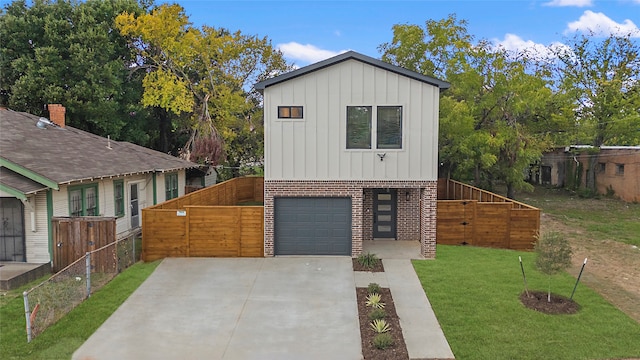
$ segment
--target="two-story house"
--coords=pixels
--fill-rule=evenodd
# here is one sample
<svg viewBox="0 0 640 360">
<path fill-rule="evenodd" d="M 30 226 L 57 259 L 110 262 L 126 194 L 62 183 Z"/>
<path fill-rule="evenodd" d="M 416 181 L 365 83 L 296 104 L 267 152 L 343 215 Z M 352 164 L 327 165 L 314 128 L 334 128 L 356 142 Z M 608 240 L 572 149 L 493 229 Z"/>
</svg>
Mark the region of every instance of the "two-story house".
<svg viewBox="0 0 640 360">
<path fill-rule="evenodd" d="M 438 150 L 438 120 L 440 92 L 449 87 L 448 83 L 354 52 L 348 52 L 320 62 L 258 83 L 255 88 L 264 94 L 265 134 L 265 181 L 264 185 L 265 255 L 360 255 L 363 240 L 388 239 L 421 241 L 421 254 L 428 258 L 435 257 Z"/>
</svg>

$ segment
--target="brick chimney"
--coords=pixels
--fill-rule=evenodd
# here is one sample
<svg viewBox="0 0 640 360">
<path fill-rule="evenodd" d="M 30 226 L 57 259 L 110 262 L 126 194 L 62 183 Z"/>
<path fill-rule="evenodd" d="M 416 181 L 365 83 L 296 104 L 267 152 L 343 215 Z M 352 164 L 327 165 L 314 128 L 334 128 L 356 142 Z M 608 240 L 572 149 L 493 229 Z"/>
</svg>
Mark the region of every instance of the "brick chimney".
<svg viewBox="0 0 640 360">
<path fill-rule="evenodd" d="M 66 127 L 65 126 L 65 117 L 66 109 L 60 104 L 48 104 L 47 106 L 49 113 L 49 120 L 62 128 Z"/>
</svg>

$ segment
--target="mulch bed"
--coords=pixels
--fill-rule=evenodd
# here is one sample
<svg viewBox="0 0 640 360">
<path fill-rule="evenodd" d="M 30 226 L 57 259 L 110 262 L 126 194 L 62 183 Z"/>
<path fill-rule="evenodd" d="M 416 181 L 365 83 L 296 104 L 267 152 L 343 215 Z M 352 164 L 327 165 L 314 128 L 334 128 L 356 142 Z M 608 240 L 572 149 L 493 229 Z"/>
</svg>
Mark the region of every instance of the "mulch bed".
<svg viewBox="0 0 640 360">
<path fill-rule="evenodd" d="M 385 319 L 390 326 L 389 333 L 394 341 L 393 345 L 383 350 L 376 348 L 373 344 L 373 339 L 377 334 L 370 326 L 370 322 L 368 315 L 372 309 L 366 306 L 367 288 L 356 288 L 358 306 L 360 329 L 362 341 L 362 352 L 365 360 L 390 360 L 409 359 L 405 343 L 403 338 L 402 331 L 389 288 L 381 288 L 380 294 L 385 305 L 384 309 L 387 315 Z"/>
<path fill-rule="evenodd" d="M 555 315 L 560 314 L 575 314 L 580 308 L 579 304 L 563 296 L 551 293 L 551 302 L 548 302 L 548 293 L 543 291 L 529 291 L 529 297 L 524 291 L 520 296 L 521 302 L 528 308 L 547 314 Z"/>
<path fill-rule="evenodd" d="M 358 262 L 356 258 L 352 258 L 353 270 L 355 271 L 376 272 L 384 272 L 384 267 L 382 261 L 379 259 L 374 267 L 370 269 L 363 266 Z"/>
</svg>

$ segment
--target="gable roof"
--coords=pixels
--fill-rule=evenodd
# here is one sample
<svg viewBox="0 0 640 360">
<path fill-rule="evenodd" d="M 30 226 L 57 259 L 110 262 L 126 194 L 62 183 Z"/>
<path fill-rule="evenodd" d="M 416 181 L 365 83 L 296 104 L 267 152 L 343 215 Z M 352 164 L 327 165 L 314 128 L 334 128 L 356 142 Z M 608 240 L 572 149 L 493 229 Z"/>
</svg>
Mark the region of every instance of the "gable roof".
<svg viewBox="0 0 640 360">
<path fill-rule="evenodd" d="M 130 143 L 111 140 L 68 126 L 62 128 L 50 122 L 38 125 L 40 118 L 29 113 L 0 109 L 0 186 L 11 193 L 19 192 L 25 195 L 48 188 L 58 189 L 58 185 L 81 181 L 91 181 L 96 179 L 144 173 L 173 171 L 201 166 L 179 158 Z"/>
<path fill-rule="evenodd" d="M 257 83 L 254 88 L 262 93 L 267 87 L 325 68 L 348 60 L 356 60 L 385 70 L 432 85 L 438 87 L 441 91 L 450 88 L 450 83 L 431 77 L 394 65 L 382 61 L 353 51 L 349 51 L 328 59 L 298 69 Z"/>
</svg>

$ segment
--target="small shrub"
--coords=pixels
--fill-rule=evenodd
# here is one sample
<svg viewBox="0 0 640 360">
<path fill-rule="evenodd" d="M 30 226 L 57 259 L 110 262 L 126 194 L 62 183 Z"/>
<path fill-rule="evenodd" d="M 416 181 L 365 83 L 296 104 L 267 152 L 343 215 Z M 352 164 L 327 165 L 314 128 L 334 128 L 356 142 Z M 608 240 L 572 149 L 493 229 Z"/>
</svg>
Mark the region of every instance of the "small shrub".
<svg viewBox="0 0 640 360">
<path fill-rule="evenodd" d="M 383 319 L 376 319 L 371 322 L 370 325 L 375 332 L 380 333 L 384 333 L 389 331 L 390 329 L 390 325 Z"/>
<path fill-rule="evenodd" d="M 376 320 L 385 318 L 387 314 L 386 313 L 383 309 L 377 308 L 375 308 L 370 312 L 368 316 L 369 320 Z"/>
<path fill-rule="evenodd" d="M 376 255 L 371 253 L 365 253 L 367 254 L 362 254 L 358 256 L 357 260 L 360 265 L 368 269 L 373 269 L 380 259 L 378 259 Z"/>
<path fill-rule="evenodd" d="M 383 309 L 385 305 L 385 303 L 381 301 L 381 295 L 377 293 L 367 295 L 366 300 L 367 300 L 365 304 L 366 306 L 371 307 L 375 309 Z"/>
<path fill-rule="evenodd" d="M 376 348 L 383 350 L 393 345 L 394 342 L 393 339 L 389 333 L 383 333 L 376 335 L 373 340 L 373 343 Z"/>
<path fill-rule="evenodd" d="M 368 294 L 379 293 L 381 288 L 380 288 L 379 284 L 375 283 L 370 283 L 367 288 L 367 290 Z"/>
</svg>

